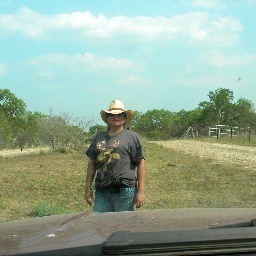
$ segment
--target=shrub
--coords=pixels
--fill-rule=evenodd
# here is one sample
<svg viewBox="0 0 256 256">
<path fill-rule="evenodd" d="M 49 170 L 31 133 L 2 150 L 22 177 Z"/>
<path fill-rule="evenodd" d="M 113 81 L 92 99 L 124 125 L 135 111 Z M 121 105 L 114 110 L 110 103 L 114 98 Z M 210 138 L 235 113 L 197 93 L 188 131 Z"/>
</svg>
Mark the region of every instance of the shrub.
<svg viewBox="0 0 256 256">
<path fill-rule="evenodd" d="M 50 204 L 42 203 L 34 207 L 30 213 L 27 215 L 30 217 L 38 217 L 49 216 L 53 214 L 54 207 Z"/>
</svg>

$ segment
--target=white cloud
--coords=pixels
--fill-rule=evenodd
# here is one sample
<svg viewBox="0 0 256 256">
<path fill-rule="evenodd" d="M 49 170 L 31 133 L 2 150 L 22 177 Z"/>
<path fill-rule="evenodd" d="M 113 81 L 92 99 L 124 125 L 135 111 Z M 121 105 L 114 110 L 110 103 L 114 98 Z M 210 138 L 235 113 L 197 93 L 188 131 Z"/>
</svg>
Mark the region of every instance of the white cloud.
<svg viewBox="0 0 256 256">
<path fill-rule="evenodd" d="M 125 74 L 123 75 L 117 79 L 116 78 L 115 85 L 118 86 L 134 86 L 138 87 L 147 85 L 148 81 L 147 81 L 143 78 L 136 75 L 130 74 Z"/>
<path fill-rule="evenodd" d="M 185 37 L 190 41 L 194 41 L 205 42 L 209 41 L 222 44 L 223 42 L 237 37 L 242 28 L 240 21 L 232 17 L 212 18 L 208 13 L 202 12 L 191 12 L 171 17 L 162 17 L 158 16 L 154 17 L 136 16 L 137 17 L 116 16 L 108 18 L 102 15 L 96 16 L 89 12 L 76 12 L 63 14 L 49 15 L 42 15 L 24 6 L 20 11 L 13 15 L 0 15 L 0 33 L 6 36 L 12 33 L 19 33 L 26 37 L 33 39 L 62 40 L 66 39 L 73 40 L 84 40 L 91 38 L 102 40 L 105 39 L 116 38 L 119 40 L 134 40 L 138 41 L 157 40 L 161 41 L 166 40 L 173 40 Z"/>
<path fill-rule="evenodd" d="M 107 88 L 103 86 L 102 86 L 95 85 L 91 86 L 87 89 L 91 92 L 96 93 L 101 93 L 99 94 L 103 93 L 107 93 L 108 89 Z"/>
<path fill-rule="evenodd" d="M 237 55 L 227 56 L 219 55 L 215 55 L 210 58 L 209 57 L 210 63 L 210 64 L 214 66 L 219 68 L 230 67 L 245 67 L 253 65 L 256 65 L 256 55 Z"/>
<path fill-rule="evenodd" d="M 43 83 L 42 85 L 39 85 L 39 88 L 45 90 L 57 90 L 62 89 L 62 86 L 58 84 L 54 84 L 48 83 L 47 84 Z"/>
<path fill-rule="evenodd" d="M 187 77 L 183 77 L 185 76 L 183 75 L 178 74 L 172 81 L 170 78 L 169 82 L 170 84 L 174 84 L 175 86 L 187 88 L 193 88 L 197 89 L 212 86 L 210 85 L 216 84 L 216 79 L 214 76 L 208 75 L 191 76 L 187 75 Z"/>
<path fill-rule="evenodd" d="M 209 15 L 205 14 L 203 17 L 202 13 L 200 20 L 198 15 L 189 21 L 192 25 L 189 28 L 190 42 L 195 43 L 193 44 L 203 43 L 207 45 L 218 46 L 228 46 L 237 44 L 239 41 L 239 34 L 243 29 L 243 27 L 239 20 L 231 17 L 223 17 L 214 19 L 210 19 Z"/>
<path fill-rule="evenodd" d="M 255 7 L 256 5 L 256 0 L 248 0 L 247 3 L 249 7 Z"/>
<path fill-rule="evenodd" d="M 246 5 L 249 7 L 255 7 L 256 5 L 256 0 L 240 0 L 232 1 L 214 0 L 194 0 L 190 2 L 190 6 L 197 8 L 197 9 L 200 8 L 207 10 L 226 10 L 230 8 L 230 7 L 241 8 L 241 7 Z"/>
<path fill-rule="evenodd" d="M 37 74 L 39 75 L 36 75 L 40 78 L 45 79 L 50 79 L 54 78 L 55 74 L 53 72 L 49 71 L 43 71 Z"/>
<path fill-rule="evenodd" d="M 5 64 L 0 63 L 0 76 L 4 76 L 7 72 L 7 69 Z"/>
<path fill-rule="evenodd" d="M 195 7 L 201 7 L 207 9 L 223 9 L 225 7 L 224 2 L 225 1 L 211 0 L 195 0 L 191 2 L 191 5 Z"/>
<path fill-rule="evenodd" d="M 112 57 L 105 56 L 100 54 L 96 54 L 88 53 L 71 55 L 63 54 L 52 53 L 47 55 L 35 58 L 29 61 L 32 66 L 50 68 L 48 69 L 61 68 L 67 69 L 74 72 L 78 72 L 82 71 L 86 68 L 92 70 L 118 70 L 122 69 L 133 68 L 134 64 L 129 60 L 125 58 L 119 59 Z M 53 74 L 46 71 L 42 71 L 41 76 L 52 76 Z"/>
</svg>

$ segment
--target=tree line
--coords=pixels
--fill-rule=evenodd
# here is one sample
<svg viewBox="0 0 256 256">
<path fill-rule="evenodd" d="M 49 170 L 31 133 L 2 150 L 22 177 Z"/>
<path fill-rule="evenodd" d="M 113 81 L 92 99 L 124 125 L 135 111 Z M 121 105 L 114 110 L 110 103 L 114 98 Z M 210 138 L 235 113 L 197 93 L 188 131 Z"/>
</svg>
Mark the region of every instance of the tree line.
<svg viewBox="0 0 256 256">
<path fill-rule="evenodd" d="M 223 88 L 218 88 L 217 90 L 208 92 L 209 101 L 204 101 L 199 103 L 197 108 L 193 110 L 187 111 L 183 109 L 177 112 L 173 112 L 164 109 L 158 110 L 150 110 L 145 113 L 141 113 L 137 112 L 135 117 L 131 124 L 134 129 L 149 139 L 164 140 L 171 139 L 176 137 L 178 138 L 184 135 L 189 127 L 193 128 L 199 136 L 209 136 L 209 128 L 218 125 L 225 125 L 231 127 L 235 127 L 239 130 L 244 132 L 248 131 L 254 133 L 256 125 L 256 114 L 254 104 L 249 100 L 240 97 L 235 103 L 234 98 L 233 91 Z"/>
<path fill-rule="evenodd" d="M 62 113 L 56 115 L 52 112 L 48 115 L 37 112 L 27 111 L 27 107 L 25 102 L 7 89 L 0 89 L 0 148 L 19 148 L 22 150 L 25 146 L 29 147 L 38 146 L 49 146 L 54 149 L 63 148 L 77 148 L 84 147 L 93 136 L 100 131 L 106 129 L 105 126 L 97 124 L 92 120 L 78 118 L 70 114 Z M 189 111 L 183 110 L 176 112 L 164 109 L 157 109 L 149 110 L 144 113 L 136 111 L 133 120 L 129 123 L 130 127 L 144 137 L 151 140 L 164 140 L 181 137 L 189 127 L 194 127 L 199 136 L 208 136 L 208 127 L 220 124 L 226 125 L 247 131 L 254 132 L 256 125 L 256 114 L 254 106 L 250 100 L 239 98 L 237 102 L 234 102 L 234 96 L 231 90 L 223 88 L 218 88 L 217 90 L 208 92 L 209 101 L 204 101 L 199 103 L 197 108 Z"/>
<path fill-rule="evenodd" d="M 93 124 L 93 120 L 84 120 L 67 113 L 53 114 L 52 110 L 48 116 L 39 112 L 35 112 L 27 111 L 27 105 L 23 100 L 18 98 L 8 89 L 0 89 L 0 148 L 20 148 L 21 150 L 25 147 L 29 147 L 48 146 L 54 149 L 73 148 L 84 147 L 87 139 L 87 132 L 89 128 Z"/>
</svg>

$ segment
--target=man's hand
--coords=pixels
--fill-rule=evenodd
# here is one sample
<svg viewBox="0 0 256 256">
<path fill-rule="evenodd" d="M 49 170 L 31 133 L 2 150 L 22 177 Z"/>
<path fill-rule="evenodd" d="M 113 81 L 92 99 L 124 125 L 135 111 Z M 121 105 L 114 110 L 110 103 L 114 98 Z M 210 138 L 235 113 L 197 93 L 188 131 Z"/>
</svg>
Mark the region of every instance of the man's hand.
<svg viewBox="0 0 256 256">
<path fill-rule="evenodd" d="M 91 188 L 89 188 L 87 189 L 86 187 L 85 192 L 85 201 L 91 206 L 93 202 L 93 192 Z"/>
<path fill-rule="evenodd" d="M 145 203 L 145 198 L 146 200 L 144 192 L 140 192 L 138 191 L 136 195 L 135 202 L 137 208 L 138 208 L 142 207 Z"/>
</svg>

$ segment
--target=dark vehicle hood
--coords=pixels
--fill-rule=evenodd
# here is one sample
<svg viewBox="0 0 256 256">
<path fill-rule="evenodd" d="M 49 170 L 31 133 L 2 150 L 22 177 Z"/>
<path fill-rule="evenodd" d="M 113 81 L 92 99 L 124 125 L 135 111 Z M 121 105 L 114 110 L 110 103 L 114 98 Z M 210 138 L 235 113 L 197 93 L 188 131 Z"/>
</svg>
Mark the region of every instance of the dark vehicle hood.
<svg viewBox="0 0 256 256">
<path fill-rule="evenodd" d="M 0 225 L 0 255 L 15 255 L 34 252 L 41 252 L 49 250 L 64 249 L 88 246 L 89 247 L 102 244 L 109 237 L 117 231 L 142 232 L 179 231 L 184 230 L 194 230 L 224 227 L 226 226 L 231 227 L 236 225 L 249 226 L 250 221 L 256 218 L 256 208 L 234 208 L 230 209 L 226 208 L 194 209 L 147 210 L 140 210 L 132 212 L 106 213 L 78 213 L 67 215 L 60 215 L 20 220 L 2 223 Z"/>
</svg>

